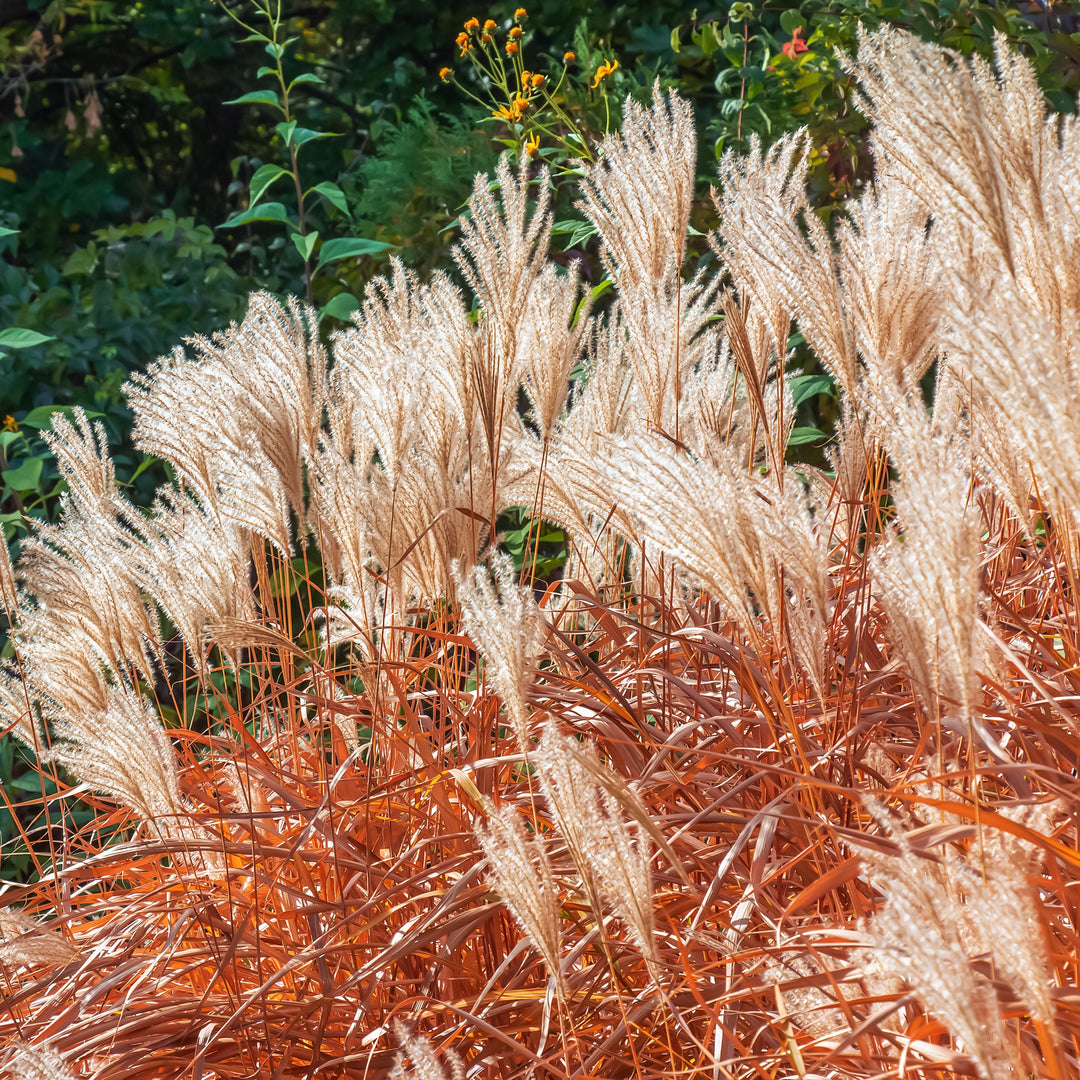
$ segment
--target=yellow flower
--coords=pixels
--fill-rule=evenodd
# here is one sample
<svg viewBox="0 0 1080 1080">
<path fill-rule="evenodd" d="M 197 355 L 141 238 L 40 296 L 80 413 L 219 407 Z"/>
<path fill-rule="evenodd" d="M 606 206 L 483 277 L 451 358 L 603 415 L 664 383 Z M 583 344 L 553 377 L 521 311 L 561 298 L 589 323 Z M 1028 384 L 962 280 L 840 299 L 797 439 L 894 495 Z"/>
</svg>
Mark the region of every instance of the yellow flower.
<svg viewBox="0 0 1080 1080">
<path fill-rule="evenodd" d="M 484 21 L 483 28 L 484 32 L 489 32 L 497 28 L 497 23 L 490 18 Z"/>
<path fill-rule="evenodd" d="M 516 94 L 508 106 L 501 107 L 494 111 L 492 115 L 500 118 L 510 123 L 515 123 L 519 121 L 522 115 L 529 107 L 529 102 L 520 94 Z"/>
<path fill-rule="evenodd" d="M 479 28 L 480 24 L 477 18 L 474 17 L 467 20 L 464 24 L 464 29 L 466 32 L 470 32 L 475 29 Z"/>
<path fill-rule="evenodd" d="M 519 51 L 519 44 L 515 41 L 508 41 L 505 46 L 505 50 L 508 55 L 516 55 Z"/>
<path fill-rule="evenodd" d="M 541 87 L 546 81 L 546 77 L 542 74 L 538 73 L 531 76 L 531 86 L 535 89 Z"/>
<path fill-rule="evenodd" d="M 520 7 L 515 10 L 514 15 L 514 19 L 518 21 L 523 20 L 527 18 L 527 12 L 525 8 Z"/>
<path fill-rule="evenodd" d="M 525 151 L 526 155 L 531 157 L 539 149 L 540 139 L 538 134 L 535 133 L 530 135 L 525 144 Z"/>
<path fill-rule="evenodd" d="M 612 74 L 619 66 L 618 59 L 611 61 L 604 61 L 599 67 L 596 72 L 594 80 L 591 85 L 591 89 L 596 89 L 601 80 Z"/>
<path fill-rule="evenodd" d="M 448 67 L 442 67 L 439 72 L 439 78 L 444 82 L 449 82 L 452 76 L 452 69 Z"/>
<path fill-rule="evenodd" d="M 509 38 L 513 40 L 519 39 L 522 35 L 523 32 L 520 26 L 515 26 L 510 29 L 508 33 Z"/>
<path fill-rule="evenodd" d="M 461 50 L 461 56 L 463 56 L 473 47 L 467 34 L 463 32 L 456 37 L 456 43 Z"/>
<path fill-rule="evenodd" d="M 4 431 L 17 432 L 18 430 L 18 425 L 13 416 L 9 414 L 5 416 L 2 427 Z"/>
<path fill-rule="evenodd" d="M 576 60 L 576 54 L 572 51 L 565 51 L 563 59 L 565 64 L 567 64 Z"/>
</svg>

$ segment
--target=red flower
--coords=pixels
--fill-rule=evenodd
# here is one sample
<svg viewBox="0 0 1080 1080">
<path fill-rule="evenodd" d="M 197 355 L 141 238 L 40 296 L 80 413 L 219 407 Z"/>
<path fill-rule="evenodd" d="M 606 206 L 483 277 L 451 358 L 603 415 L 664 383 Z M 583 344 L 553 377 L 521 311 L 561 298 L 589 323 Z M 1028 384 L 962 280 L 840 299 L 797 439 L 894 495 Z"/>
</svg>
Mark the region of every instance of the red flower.
<svg viewBox="0 0 1080 1080">
<path fill-rule="evenodd" d="M 786 56 L 794 60 L 797 54 L 809 50 L 806 42 L 801 39 L 802 27 L 795 28 L 791 41 L 784 44 L 782 48 L 782 53 Z"/>
</svg>

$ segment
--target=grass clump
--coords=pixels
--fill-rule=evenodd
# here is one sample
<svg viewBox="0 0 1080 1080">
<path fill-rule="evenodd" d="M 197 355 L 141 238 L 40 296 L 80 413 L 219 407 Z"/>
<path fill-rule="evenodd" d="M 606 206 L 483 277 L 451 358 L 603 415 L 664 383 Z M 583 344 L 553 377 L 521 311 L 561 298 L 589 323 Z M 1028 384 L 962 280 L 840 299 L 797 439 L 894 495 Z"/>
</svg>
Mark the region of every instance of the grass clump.
<svg viewBox="0 0 1080 1080">
<path fill-rule="evenodd" d="M 618 299 L 602 316 L 584 309 L 577 283 L 548 266 L 547 178 L 499 166 L 497 192 L 480 177 L 456 259 L 470 291 L 396 267 L 325 353 L 309 310 L 255 295 L 243 324 L 163 360 L 129 388 L 140 447 L 168 461 L 178 481 L 142 516 L 118 493 L 101 435 L 82 417 L 56 425 L 53 444 L 70 489 L 58 525 L 39 529 L 17 569 L 0 570 L 17 653 L 0 686 L 7 726 L 35 747 L 63 797 L 67 775 L 97 812 L 90 825 L 58 831 L 40 883 L 6 890 L 0 957 L 8 990 L 0 1028 L 14 1076 L 39 1066 L 94 1077 L 393 1076 L 709 1077 L 1068 1076 L 1077 1073 L 1076 795 L 1078 633 L 1075 596 L 1080 460 L 1077 126 L 1048 119 L 1029 67 L 1001 48 L 996 72 L 891 31 L 864 37 L 853 65 L 876 123 L 876 176 L 833 241 L 807 212 L 805 143 L 797 136 L 721 163 L 719 275 L 681 279 L 696 157 L 689 105 L 671 94 L 634 106 L 588 167 L 580 206 L 597 228 Z M 843 390 L 842 420 L 829 472 L 785 464 L 794 411 L 785 367 L 793 323 Z M 500 512 L 524 504 L 558 525 L 572 542 L 566 576 L 542 590 L 491 557 Z M 211 727 L 160 726 L 190 683 L 247 688 L 222 700 Z M 312 550 L 323 568 L 302 594 L 279 587 Z M 921 379 L 936 361 L 934 412 L 923 407 Z M 588 376 L 566 401 L 567 373 L 581 362 Z"/>
</svg>

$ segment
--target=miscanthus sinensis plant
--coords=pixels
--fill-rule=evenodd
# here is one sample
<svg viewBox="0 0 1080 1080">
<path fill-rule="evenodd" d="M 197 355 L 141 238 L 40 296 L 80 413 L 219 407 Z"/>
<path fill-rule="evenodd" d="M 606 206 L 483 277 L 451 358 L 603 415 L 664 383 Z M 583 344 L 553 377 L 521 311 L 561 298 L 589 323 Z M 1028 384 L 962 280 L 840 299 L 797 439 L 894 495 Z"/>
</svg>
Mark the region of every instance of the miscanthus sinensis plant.
<svg viewBox="0 0 1080 1080">
<path fill-rule="evenodd" d="M 168 462 L 177 480 L 144 515 L 119 492 L 101 433 L 83 417 L 57 423 L 53 446 L 70 489 L 58 525 L 39 528 L 17 567 L 0 566 L 16 652 L 0 682 L 5 727 L 36 750 L 44 773 L 95 811 L 30 838 L 51 848 L 37 884 L 4 889 L 0 928 L 2 1062 L 13 1077 L 762 1077 L 1075 1077 L 1080 1069 L 1076 923 L 1080 652 L 1076 599 L 1080 520 L 1080 125 L 1048 115 L 1028 64 L 1000 48 L 996 70 L 892 32 L 865 37 L 851 65 L 874 121 L 875 179 L 830 236 L 806 206 L 807 142 L 798 135 L 720 164 L 715 271 L 683 277 L 696 151 L 690 106 L 674 94 L 635 106 L 585 169 L 580 205 L 599 231 L 617 300 L 597 315 L 576 278 L 548 262 L 547 178 L 500 165 L 496 189 L 479 177 L 456 257 L 466 290 L 441 273 L 423 282 L 398 265 L 324 351 L 310 310 L 256 295 L 242 324 L 163 359 L 129 385 L 138 445 Z M 828 472 L 786 463 L 795 409 L 786 366 L 795 327 L 842 390 L 842 414 Z M 544 591 L 525 586 L 494 552 L 499 513 L 522 503 L 572 538 L 566 577 Z M 216 695 L 212 723 L 194 724 L 177 704 L 191 684 Z M 300 606 L 281 583 L 319 554 Z M 921 389 L 932 366 L 937 389 L 929 411 Z"/>
</svg>

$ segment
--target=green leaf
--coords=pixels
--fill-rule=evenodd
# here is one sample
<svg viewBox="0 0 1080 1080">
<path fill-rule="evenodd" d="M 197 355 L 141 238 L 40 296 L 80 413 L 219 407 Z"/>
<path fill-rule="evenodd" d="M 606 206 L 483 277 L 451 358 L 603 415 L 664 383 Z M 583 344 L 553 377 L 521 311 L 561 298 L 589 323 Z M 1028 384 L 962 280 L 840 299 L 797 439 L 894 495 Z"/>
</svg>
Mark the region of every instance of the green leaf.
<svg viewBox="0 0 1080 1080">
<path fill-rule="evenodd" d="M 261 78 L 267 75 L 276 76 L 276 69 L 265 65 L 258 67 L 257 74 L 257 78 Z"/>
<path fill-rule="evenodd" d="M 344 258 L 377 254 L 395 246 L 386 243 L 364 238 L 342 238 L 327 241 L 322 246 L 317 270 L 332 261 Z"/>
<path fill-rule="evenodd" d="M 292 144 L 298 149 L 308 142 L 331 137 L 339 137 L 336 133 L 324 132 L 320 132 L 310 129 L 296 126 L 292 133 L 291 138 Z"/>
<path fill-rule="evenodd" d="M 296 41 L 298 39 L 294 36 L 277 45 L 269 41 L 265 46 L 265 50 L 268 55 L 277 59 L 281 58 L 287 46 Z"/>
<path fill-rule="evenodd" d="M 156 457 L 147 455 L 142 461 L 130 477 L 129 484 L 133 484 L 134 482 L 143 472 L 157 464 L 160 459 Z"/>
<path fill-rule="evenodd" d="M 798 406 L 808 399 L 819 394 L 829 394 L 834 396 L 836 392 L 836 384 L 830 375 L 803 375 L 792 378 L 788 384 L 793 406 Z"/>
<path fill-rule="evenodd" d="M 256 90 L 245 94 L 238 98 L 222 103 L 226 105 L 257 104 L 269 105 L 281 110 L 279 95 L 273 90 Z"/>
<path fill-rule="evenodd" d="M 670 41 L 670 46 L 673 52 L 678 54 L 680 50 L 680 42 L 679 38 L 680 32 L 680 26 L 676 26 L 671 30 Z"/>
<path fill-rule="evenodd" d="M 228 228 L 259 221 L 276 221 L 285 222 L 289 220 L 286 208 L 281 203 L 265 203 L 238 213 L 217 228 Z"/>
<path fill-rule="evenodd" d="M 249 209 L 256 205 L 271 185 L 282 176 L 289 175 L 286 169 L 273 164 L 262 165 L 253 175 L 250 184 L 250 190 Z"/>
<path fill-rule="evenodd" d="M 297 125 L 296 119 L 291 121 L 278 123 L 274 128 L 286 146 L 290 144 L 293 133 Z"/>
<path fill-rule="evenodd" d="M 19 431 L 2 430 L 0 433 L 0 449 L 6 453 L 10 445 L 16 440 L 26 437 Z"/>
<path fill-rule="evenodd" d="M 0 226 L 0 238 L 10 236 L 18 235 L 19 230 Z"/>
<path fill-rule="evenodd" d="M 830 437 L 823 431 L 814 427 L 794 427 L 791 432 L 788 441 L 788 446 L 797 446 L 826 440 Z"/>
<path fill-rule="evenodd" d="M 551 230 L 553 235 L 566 235 L 567 239 L 563 250 L 568 250 L 579 245 L 589 238 L 597 233 L 595 225 L 591 221 L 585 220 L 569 219 L 554 223 Z"/>
<path fill-rule="evenodd" d="M 302 236 L 298 233 L 292 234 L 292 240 L 302 259 L 306 262 L 311 259 L 311 255 L 319 236 L 318 231 L 314 231 Z"/>
<path fill-rule="evenodd" d="M 29 412 L 20 424 L 40 430 L 51 430 L 54 414 L 59 413 L 70 422 L 75 412 L 74 406 L 64 405 L 53 405 L 49 404 L 37 407 Z M 99 418 L 105 414 L 95 411 L 83 410 L 88 419 Z"/>
<path fill-rule="evenodd" d="M 310 190 L 322 195 L 333 205 L 344 214 L 350 216 L 344 193 L 339 186 L 329 181 L 320 183 Z"/>
<path fill-rule="evenodd" d="M 44 335 L 29 329 L 11 328 L 0 332 L 0 347 L 18 349 L 33 347 L 56 339 L 51 336 Z"/>
<path fill-rule="evenodd" d="M 5 485 L 13 491 L 24 492 L 37 489 L 40 479 L 44 463 L 44 457 L 31 457 L 26 459 L 17 467 L 5 470 L 0 475 Z"/>
<path fill-rule="evenodd" d="M 360 301 L 353 293 L 344 292 L 336 295 L 320 310 L 320 318 L 330 317 L 342 320 L 348 320 L 352 314 L 362 305 Z"/>
<path fill-rule="evenodd" d="M 325 85 L 325 80 L 317 74 L 313 72 L 307 72 L 299 75 L 290 82 L 289 89 L 298 84 L 318 84 Z"/>
<path fill-rule="evenodd" d="M 788 35 L 793 35 L 795 29 L 806 26 L 806 18 L 798 8 L 793 8 L 782 12 L 780 16 L 780 24 L 784 31 Z"/>
</svg>

